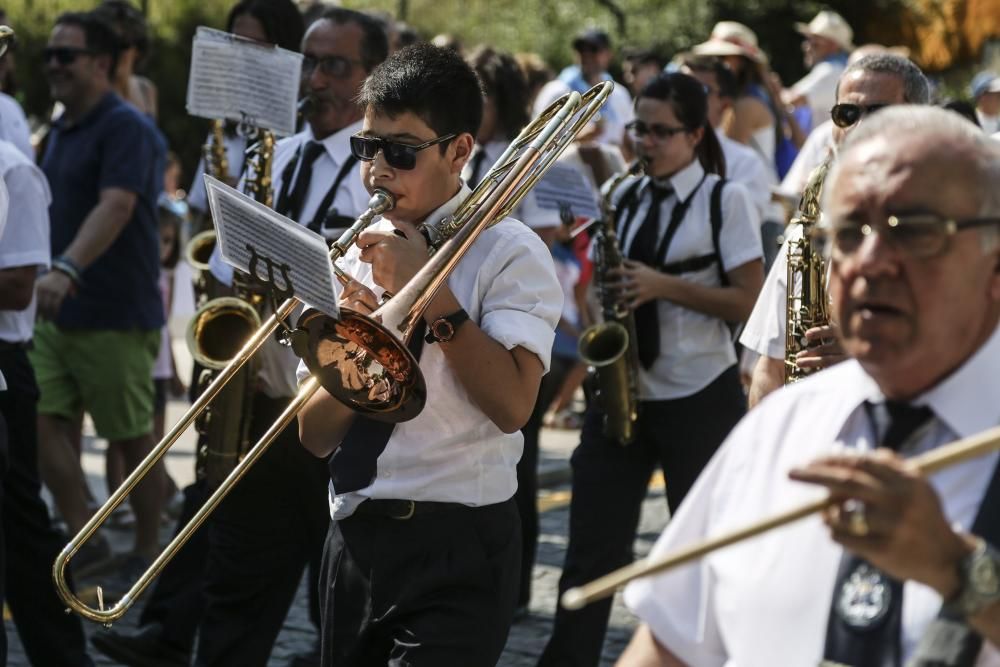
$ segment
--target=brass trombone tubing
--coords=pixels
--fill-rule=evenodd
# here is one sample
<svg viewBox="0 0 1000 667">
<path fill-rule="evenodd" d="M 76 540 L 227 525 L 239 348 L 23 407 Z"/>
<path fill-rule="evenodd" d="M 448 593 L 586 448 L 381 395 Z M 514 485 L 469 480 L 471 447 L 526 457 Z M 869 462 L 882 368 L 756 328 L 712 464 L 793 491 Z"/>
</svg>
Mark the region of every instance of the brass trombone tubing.
<svg viewBox="0 0 1000 667">
<path fill-rule="evenodd" d="M 655 559 L 647 558 L 610 573 L 584 585 L 566 590 L 561 599 L 562 606 L 569 610 L 577 610 L 595 601 L 611 596 L 620 587 L 635 579 L 653 575 L 698 559 L 716 550 L 745 540 L 817 513 L 838 502 L 828 497 L 794 508 L 743 528 L 695 544 Z M 975 435 L 945 445 L 910 459 L 911 463 L 923 474 L 927 475 L 964 461 L 988 454 L 1000 448 L 1000 425 Z"/>
<path fill-rule="evenodd" d="M 266 450 L 274 438 L 296 413 L 286 417 L 287 410 L 227 477 L 183 530 L 179 532 L 132 587 L 109 609 L 94 609 L 78 598 L 70 588 L 66 576 L 68 564 L 79 549 L 97 530 L 192 424 L 231 379 L 291 314 L 301 302 L 295 297 L 285 300 L 244 345 L 232 360 L 225 366 L 163 439 L 131 473 L 105 503 L 63 549 L 53 563 L 53 580 L 57 593 L 70 610 L 89 620 L 109 625 L 123 616 L 142 593 L 236 483 L 242 478 L 246 471 Z M 369 202 L 369 207 L 330 249 L 331 263 L 342 257 L 356 237 L 376 216 L 395 205 L 391 194 L 377 190 Z M 318 387 L 318 383 L 310 379 L 305 382 L 292 404 L 300 408 Z M 315 385 L 307 396 L 302 395 L 311 384 Z M 98 588 L 98 597 L 101 602 L 102 594 Z"/>
</svg>

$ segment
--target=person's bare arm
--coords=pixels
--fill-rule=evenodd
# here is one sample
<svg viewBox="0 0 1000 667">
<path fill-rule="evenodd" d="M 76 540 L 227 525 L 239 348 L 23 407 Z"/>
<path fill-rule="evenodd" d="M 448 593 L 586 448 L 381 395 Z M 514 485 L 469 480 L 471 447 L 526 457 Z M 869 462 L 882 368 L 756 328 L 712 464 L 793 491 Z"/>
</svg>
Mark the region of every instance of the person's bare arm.
<svg viewBox="0 0 1000 667">
<path fill-rule="evenodd" d="M 630 642 L 616 663 L 616 667 L 687 667 L 684 663 L 674 656 L 668 649 L 658 642 L 646 624 L 641 624 L 636 630 Z"/>
<path fill-rule="evenodd" d="M 748 404 L 751 409 L 770 393 L 783 386 L 785 381 L 785 373 L 784 360 L 761 355 L 754 366 L 748 398 Z"/>
<path fill-rule="evenodd" d="M 0 310 L 21 311 L 28 307 L 34 292 L 34 286 L 37 273 L 37 266 L 32 265 L 28 266 L 12 267 L 0 271 Z"/>
<path fill-rule="evenodd" d="M 749 144 L 754 133 L 762 128 L 772 124 L 775 120 L 769 109 L 758 99 L 744 96 L 738 99 L 733 106 L 733 113 L 729 115 L 728 122 L 724 127 L 725 134 L 732 139 L 744 144 Z"/>
<path fill-rule="evenodd" d="M 107 251 L 120 234 L 133 215 L 138 195 L 130 191 L 119 188 L 108 188 L 101 191 L 98 203 L 88 214 L 75 237 L 63 254 L 81 270 L 85 269 Z M 71 293 L 73 286 L 71 279 L 66 275 L 58 271 L 50 271 L 38 280 L 37 287 L 39 313 L 42 317 L 51 318 L 55 316 L 66 296 Z"/>
</svg>

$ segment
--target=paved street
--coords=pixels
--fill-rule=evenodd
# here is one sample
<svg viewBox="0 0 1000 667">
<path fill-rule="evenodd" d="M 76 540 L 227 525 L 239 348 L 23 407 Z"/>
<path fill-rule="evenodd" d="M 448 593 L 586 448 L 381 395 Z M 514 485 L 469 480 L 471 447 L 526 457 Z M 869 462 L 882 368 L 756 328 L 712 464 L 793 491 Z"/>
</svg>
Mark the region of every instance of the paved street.
<svg viewBox="0 0 1000 667">
<path fill-rule="evenodd" d="M 556 602 L 556 589 L 567 540 L 569 489 L 568 457 L 577 440 L 577 432 L 545 429 L 541 439 L 540 481 L 543 491 L 540 498 L 541 530 L 537 562 L 534 572 L 534 592 L 529 615 L 513 627 L 504 653 L 499 663 L 500 667 L 526 667 L 534 665 L 549 635 Z M 309 649 L 316 637 L 306 609 L 306 591 L 302 585 L 275 647 L 268 666 L 284 667 L 292 655 Z M 647 497 L 636 551 L 639 556 L 646 554 L 665 523 L 667 515 L 662 486 L 653 485 Z M 612 665 L 631 635 L 636 621 L 616 598 L 602 665 Z M 188 434 L 166 458 L 168 469 L 181 488 L 193 479 L 193 434 Z M 97 497 L 106 497 L 103 478 L 104 442 L 88 437 L 85 442 L 84 465 L 92 489 Z M 29 667 L 12 621 L 5 619 L 9 644 L 9 666 L 14 667 Z M 131 546 L 130 532 L 107 531 L 116 551 L 126 552 Z M 186 406 L 173 402 L 169 406 L 167 424 L 175 423 Z M 117 627 L 127 628 L 135 624 L 140 612 L 134 608 Z M 118 665 L 94 651 L 93 656 L 98 665 Z M 164 542 L 170 537 L 170 526 L 164 526 L 162 537 Z M 94 632 L 99 626 L 85 621 L 88 634 Z"/>
</svg>

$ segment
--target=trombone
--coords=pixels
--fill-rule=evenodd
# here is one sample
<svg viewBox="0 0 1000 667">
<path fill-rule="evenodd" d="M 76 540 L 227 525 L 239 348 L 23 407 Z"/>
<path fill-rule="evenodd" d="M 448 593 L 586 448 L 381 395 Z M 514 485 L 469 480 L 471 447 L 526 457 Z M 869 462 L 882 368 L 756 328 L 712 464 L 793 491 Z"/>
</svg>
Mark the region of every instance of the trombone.
<svg viewBox="0 0 1000 667">
<path fill-rule="evenodd" d="M 453 215 L 425 232 L 442 243 L 429 262 L 389 303 L 412 301 L 411 306 L 397 305 L 398 314 L 382 319 L 385 329 L 393 332 L 383 345 L 398 345 L 412 334 L 412 326 L 459 260 L 481 231 L 502 219 L 513 209 L 610 96 L 614 84 L 605 81 L 582 96 L 575 92 L 561 98 L 527 126 L 500 158 L 483 181 Z M 292 297 L 282 303 L 218 375 L 180 420 L 59 554 L 52 568 L 56 591 L 70 610 L 87 619 L 108 625 L 121 618 L 190 537 L 322 385 L 314 373 L 300 385 L 299 392 L 268 430 L 224 480 L 186 526 L 180 530 L 133 586 L 109 608 L 105 608 L 102 590 L 97 588 L 98 608 L 90 607 L 71 591 L 65 574 L 70 560 L 199 415 L 264 342 L 289 317 L 301 301 Z M 416 416 L 424 404 L 425 394 L 411 389 L 424 386 L 416 361 L 409 356 L 408 375 L 396 377 L 394 400 L 380 403 L 348 402 L 352 408 L 375 410 L 385 421 L 400 421 Z M 343 256 L 359 234 L 377 216 L 393 208 L 395 201 L 390 192 L 375 190 L 366 210 L 329 250 L 332 263 Z M 308 329 L 291 332 L 292 349 L 306 353 L 304 342 L 321 343 L 318 325 L 331 326 L 313 314 Z M 345 319 L 360 326 L 377 325 L 373 319 L 344 310 Z M 322 384 L 337 399 L 346 393 L 339 387 Z M 334 262 L 334 270 L 342 283 L 349 278 Z M 307 359 L 310 369 L 324 365 Z"/>
<path fill-rule="evenodd" d="M 613 595 L 617 589 L 635 579 L 650 576 L 696 560 L 714 551 L 751 538 L 771 530 L 799 520 L 821 511 L 837 502 L 828 497 L 799 506 L 753 524 L 681 549 L 661 557 L 641 560 L 612 572 L 582 586 L 569 589 L 561 596 L 561 605 L 568 610 L 577 610 L 593 602 Z M 1000 448 L 1000 426 L 951 443 L 909 459 L 923 475 L 928 475 L 950 466 L 988 454 Z"/>
</svg>

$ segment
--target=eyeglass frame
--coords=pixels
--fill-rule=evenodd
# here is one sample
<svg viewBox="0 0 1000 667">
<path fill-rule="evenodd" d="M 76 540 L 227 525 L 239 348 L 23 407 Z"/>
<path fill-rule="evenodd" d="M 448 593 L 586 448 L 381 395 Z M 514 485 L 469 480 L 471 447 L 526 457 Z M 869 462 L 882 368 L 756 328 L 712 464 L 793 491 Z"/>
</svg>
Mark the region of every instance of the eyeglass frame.
<svg viewBox="0 0 1000 667">
<path fill-rule="evenodd" d="M 445 134 L 418 145 L 413 145 L 374 136 L 369 136 L 360 133 L 350 136 L 350 146 L 352 155 L 359 160 L 367 162 L 374 161 L 380 151 L 388 165 L 393 168 L 407 171 L 416 168 L 417 153 L 425 149 L 451 140 L 457 137 L 457 133 Z M 389 158 L 390 153 L 385 150 L 387 146 L 401 147 L 408 150 L 403 153 L 413 155 L 413 163 L 408 166 L 392 163 L 396 158 Z M 356 141 L 375 142 L 375 150 L 371 157 L 363 157 L 356 148 Z"/>
<path fill-rule="evenodd" d="M 687 133 L 691 133 L 690 129 L 684 126 L 676 127 L 671 127 L 657 123 L 647 125 L 643 120 L 635 119 L 626 124 L 625 130 L 639 139 L 643 137 L 651 134 L 656 141 L 666 141 L 678 134 Z M 645 128 L 643 131 L 639 128 Z"/>
<path fill-rule="evenodd" d="M 936 258 L 946 253 L 953 236 L 960 231 L 1000 223 L 1000 217 L 978 217 L 957 219 L 941 217 L 932 213 L 924 213 L 898 216 L 892 215 L 887 217 L 885 228 L 889 230 L 921 224 L 927 227 L 939 226 L 941 231 L 941 245 L 934 252 L 924 253 L 916 253 L 902 245 L 899 239 L 890 234 L 885 237 L 887 241 L 906 255 L 914 259 L 925 260 Z M 823 256 L 830 258 L 836 253 L 840 258 L 848 258 L 856 254 L 866 238 L 876 232 L 884 233 L 868 223 L 856 225 L 834 223 L 815 227 L 810 232 L 811 240 L 821 247 Z M 835 239 L 837 232 L 849 229 L 856 230 L 861 234 L 858 244 L 851 251 L 840 250 Z M 917 218 L 923 218 L 925 222 L 917 223 Z"/>
<path fill-rule="evenodd" d="M 888 103 L 881 103 L 866 105 L 847 102 L 835 104 L 830 110 L 830 116 L 833 123 L 839 128 L 844 129 L 853 127 L 865 116 L 892 105 Z M 858 116 L 853 122 L 846 124 L 842 124 L 837 121 L 837 109 L 846 107 L 852 107 L 859 110 Z"/>
<path fill-rule="evenodd" d="M 354 66 L 359 66 L 363 65 L 363 61 L 336 54 L 332 54 L 318 57 L 303 54 L 301 73 L 303 78 L 310 76 L 318 67 L 324 75 L 339 79 L 347 78 L 351 73 Z M 345 68 L 342 72 L 329 71 L 324 64 L 329 62 L 342 63 Z"/>
</svg>

